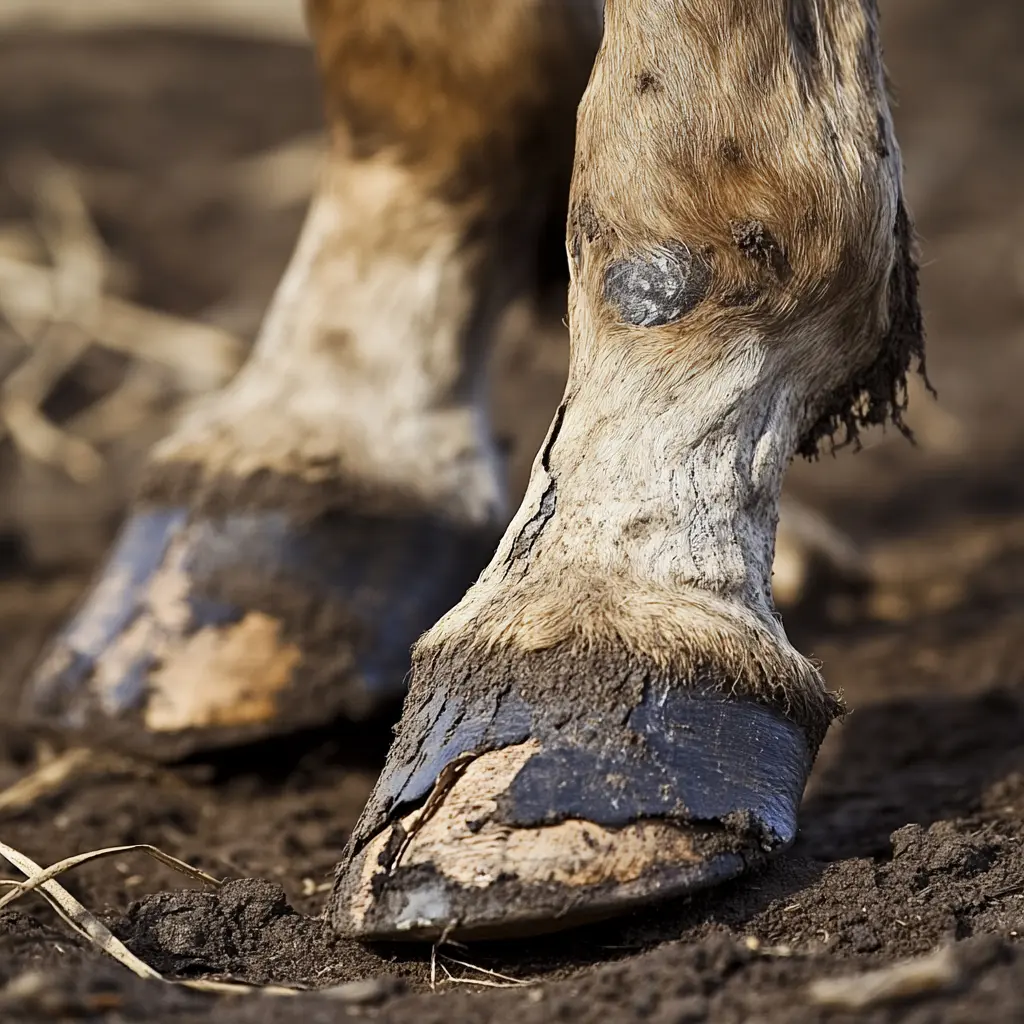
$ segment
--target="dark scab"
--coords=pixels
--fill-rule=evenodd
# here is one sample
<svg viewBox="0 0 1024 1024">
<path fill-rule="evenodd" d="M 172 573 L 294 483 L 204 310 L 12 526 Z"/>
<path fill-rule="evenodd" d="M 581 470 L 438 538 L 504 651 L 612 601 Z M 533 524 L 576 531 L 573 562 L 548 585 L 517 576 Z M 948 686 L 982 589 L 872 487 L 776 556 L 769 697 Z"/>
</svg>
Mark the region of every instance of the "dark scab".
<svg viewBox="0 0 1024 1024">
<path fill-rule="evenodd" d="M 646 70 L 637 75 L 636 86 L 638 94 L 642 96 L 649 91 L 657 92 L 661 90 L 661 83 L 659 77 L 650 71 Z"/>
<path fill-rule="evenodd" d="M 676 321 L 694 308 L 707 294 L 711 278 L 711 268 L 703 256 L 693 252 L 682 243 L 672 242 L 660 251 L 631 259 L 614 261 L 606 270 L 604 292 L 605 300 L 616 307 L 622 320 L 635 326 L 644 327 L 662 326 Z"/>
<path fill-rule="evenodd" d="M 584 196 L 575 206 L 573 216 L 573 222 L 576 230 L 584 236 L 588 242 L 593 242 L 601 233 L 601 225 L 592 204 L 588 198 Z"/>
<path fill-rule="evenodd" d="M 626 541 L 647 538 L 655 527 L 653 518 L 650 515 L 642 514 L 633 518 L 626 523 L 622 529 L 621 536 L 622 540 Z"/>
<path fill-rule="evenodd" d="M 784 251 L 773 235 L 760 220 L 731 221 L 730 228 L 734 242 L 743 256 L 773 271 L 776 277 L 781 281 L 787 280 L 791 274 L 791 268 Z"/>
<path fill-rule="evenodd" d="M 582 249 L 581 238 L 585 238 L 589 243 L 595 241 L 601 234 L 601 224 L 588 197 L 584 196 L 574 205 L 570 218 L 571 236 L 570 250 L 572 258 L 578 266 Z"/>
<path fill-rule="evenodd" d="M 582 248 L 579 232 L 573 231 L 569 246 L 569 250 L 572 261 L 578 267 L 580 263 Z"/>
</svg>

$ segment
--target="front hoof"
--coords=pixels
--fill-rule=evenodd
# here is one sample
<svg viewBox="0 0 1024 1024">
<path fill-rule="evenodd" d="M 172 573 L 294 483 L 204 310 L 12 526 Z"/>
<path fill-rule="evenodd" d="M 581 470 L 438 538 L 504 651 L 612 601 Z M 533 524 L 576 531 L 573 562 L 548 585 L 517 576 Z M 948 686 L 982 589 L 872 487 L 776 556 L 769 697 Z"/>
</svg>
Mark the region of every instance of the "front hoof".
<svg viewBox="0 0 1024 1024">
<path fill-rule="evenodd" d="M 82 606 L 34 671 L 23 698 L 22 717 L 29 725 L 119 746 L 148 757 L 168 759 L 328 723 L 339 716 L 361 719 L 403 695 L 410 645 L 463 591 L 488 554 L 493 538 L 425 518 L 385 519 L 338 514 L 299 523 L 282 513 L 266 511 L 218 516 L 192 516 L 181 508 L 138 511 L 125 525 L 104 568 Z"/>
<path fill-rule="evenodd" d="M 399 738 L 353 840 L 332 896 L 332 918 L 341 932 L 367 940 L 486 939 L 540 934 L 615 915 L 634 907 L 694 892 L 738 875 L 786 848 L 795 837 L 799 803 L 813 757 L 803 729 L 778 713 L 752 701 L 665 685 L 654 681 L 625 716 L 606 718 L 598 702 L 574 715 L 552 705 L 530 705 L 508 690 L 477 701 L 438 696 L 407 713 Z"/>
</svg>

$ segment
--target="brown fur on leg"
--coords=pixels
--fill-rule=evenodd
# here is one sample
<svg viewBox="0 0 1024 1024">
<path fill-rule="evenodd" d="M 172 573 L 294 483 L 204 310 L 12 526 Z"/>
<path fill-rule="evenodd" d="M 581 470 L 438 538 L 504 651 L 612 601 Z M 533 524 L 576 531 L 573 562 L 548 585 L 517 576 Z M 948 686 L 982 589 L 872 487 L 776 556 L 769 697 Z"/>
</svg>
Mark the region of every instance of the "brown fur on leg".
<svg viewBox="0 0 1024 1024">
<path fill-rule="evenodd" d="M 358 161 L 384 154 L 413 169 L 428 191 L 453 203 L 472 205 L 482 224 L 519 216 L 549 196 L 549 189 L 568 177 L 567 131 L 590 70 L 598 34 L 596 11 L 585 3 L 530 0 L 332 0 L 307 0 L 307 15 L 315 39 L 334 144 L 339 151 Z"/>
<path fill-rule="evenodd" d="M 801 440 L 798 453 L 811 459 L 817 455 L 823 442 L 834 448 L 850 444 L 859 445 L 859 433 L 862 428 L 891 422 L 909 439 L 912 435 L 902 418 L 908 403 L 907 376 L 914 364 L 930 390 L 925 368 L 923 323 L 918 300 L 918 269 L 911 221 L 901 196 L 895 224 L 896 250 L 888 287 L 888 326 L 876 359 L 845 386 L 829 397 L 818 420 Z"/>
<path fill-rule="evenodd" d="M 572 117 L 597 41 L 597 18 L 585 5 L 524 0 L 488 4 L 477 0 L 309 0 L 308 13 L 321 69 L 332 142 L 329 160 L 302 237 L 247 365 L 228 389 L 193 414 L 156 451 L 142 490 L 148 500 L 180 499 L 189 489 L 205 506 L 223 504 L 218 495 L 253 494 L 264 507 L 294 489 L 298 506 L 328 509 L 359 503 L 393 505 L 395 496 L 459 519 L 502 519 L 484 399 L 484 364 L 497 319 L 508 301 L 529 282 L 537 233 L 571 162 Z"/>
</svg>

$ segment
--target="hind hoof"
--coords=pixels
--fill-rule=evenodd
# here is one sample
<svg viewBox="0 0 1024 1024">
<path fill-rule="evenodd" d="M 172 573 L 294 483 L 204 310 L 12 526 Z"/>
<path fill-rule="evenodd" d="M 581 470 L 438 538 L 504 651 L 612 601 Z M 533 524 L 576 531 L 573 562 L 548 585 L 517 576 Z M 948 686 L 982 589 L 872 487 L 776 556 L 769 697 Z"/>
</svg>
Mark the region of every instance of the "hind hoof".
<svg viewBox="0 0 1024 1024">
<path fill-rule="evenodd" d="M 339 872 L 331 908 L 334 924 L 343 933 L 365 940 L 487 939 L 526 936 L 567 928 L 715 885 L 738 875 L 785 849 L 795 838 L 799 802 L 814 755 L 802 727 L 758 703 L 651 683 L 625 719 L 600 720 L 600 712 L 581 709 L 576 718 L 525 703 L 511 687 L 487 697 L 461 700 L 441 691 L 410 711 Z"/>
<path fill-rule="evenodd" d="M 264 512 L 197 517 L 180 508 L 139 511 L 124 526 L 97 583 L 31 676 L 23 699 L 22 716 L 29 725 L 116 745 L 145 756 L 169 759 L 325 724 L 341 716 L 360 719 L 403 696 L 410 645 L 459 597 L 490 553 L 494 537 L 427 518 L 386 519 L 337 514 L 298 524 L 282 513 Z"/>
</svg>

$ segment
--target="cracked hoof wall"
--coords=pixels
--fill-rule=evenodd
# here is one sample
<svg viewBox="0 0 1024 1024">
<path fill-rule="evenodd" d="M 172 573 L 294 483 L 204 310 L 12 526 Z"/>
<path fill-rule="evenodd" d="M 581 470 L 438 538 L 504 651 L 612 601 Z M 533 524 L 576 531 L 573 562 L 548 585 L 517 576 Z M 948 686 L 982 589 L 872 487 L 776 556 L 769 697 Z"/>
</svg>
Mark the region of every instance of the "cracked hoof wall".
<svg viewBox="0 0 1024 1024">
<path fill-rule="evenodd" d="M 368 940 L 488 939 L 539 934 L 615 915 L 631 908 L 706 888 L 738 875 L 786 848 L 795 837 L 797 810 L 812 760 L 802 729 L 761 704 L 651 685 L 626 720 L 634 742 L 623 743 L 618 729 L 585 728 L 586 712 L 574 722 L 548 716 L 511 695 L 453 712 L 453 700 L 442 701 L 430 727 L 430 701 L 418 711 L 425 728 L 419 745 L 403 742 L 409 731 L 406 723 L 339 872 L 332 905 L 333 920 L 341 932 Z M 402 751 L 418 750 L 408 761 Z"/>
</svg>

